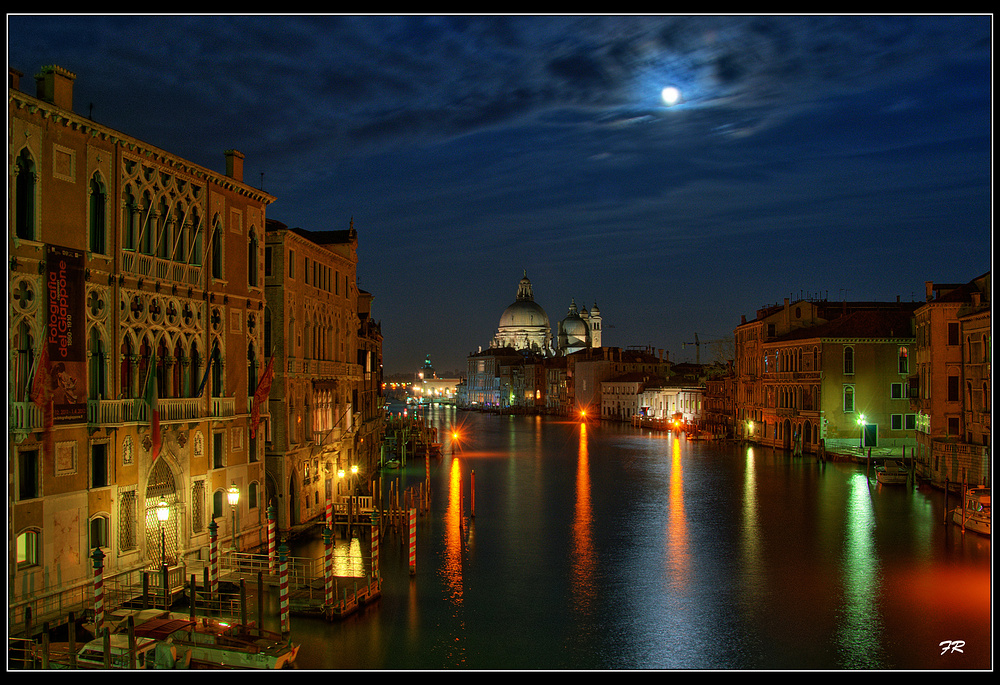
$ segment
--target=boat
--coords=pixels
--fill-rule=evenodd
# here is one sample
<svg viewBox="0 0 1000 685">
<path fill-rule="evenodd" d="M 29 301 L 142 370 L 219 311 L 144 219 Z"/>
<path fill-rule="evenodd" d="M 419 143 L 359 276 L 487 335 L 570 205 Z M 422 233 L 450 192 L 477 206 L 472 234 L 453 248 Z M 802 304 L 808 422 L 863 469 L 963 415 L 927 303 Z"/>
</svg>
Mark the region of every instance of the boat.
<svg viewBox="0 0 1000 685">
<path fill-rule="evenodd" d="M 109 666 L 105 666 L 104 638 L 90 640 L 77 650 L 75 669 L 132 669 L 129 638 L 127 634 L 117 633 L 109 635 L 110 653 Z M 156 650 L 158 646 L 157 640 L 146 637 L 135 637 L 135 669 L 155 669 Z M 69 643 L 59 642 L 48 644 L 48 669 L 72 669 Z M 36 663 L 43 664 L 43 645 L 36 645 L 33 650 Z"/>
<path fill-rule="evenodd" d="M 162 643 L 168 643 L 175 647 L 178 659 L 189 661 L 190 668 L 215 669 L 279 669 L 291 667 L 295 660 L 300 646 L 282 638 L 279 634 L 259 629 L 252 625 L 231 624 L 217 619 L 204 617 L 199 619 L 183 618 L 173 614 L 147 620 L 134 628 L 135 637 L 149 638 Z"/>
<path fill-rule="evenodd" d="M 883 464 L 875 467 L 876 478 L 877 482 L 885 485 L 892 484 L 906 484 L 908 480 L 908 472 L 906 468 L 896 460 L 886 460 Z"/>
<path fill-rule="evenodd" d="M 953 510 L 953 523 L 969 530 L 989 536 L 991 532 L 991 513 L 990 488 L 977 487 L 966 490 L 963 506 Z"/>
</svg>

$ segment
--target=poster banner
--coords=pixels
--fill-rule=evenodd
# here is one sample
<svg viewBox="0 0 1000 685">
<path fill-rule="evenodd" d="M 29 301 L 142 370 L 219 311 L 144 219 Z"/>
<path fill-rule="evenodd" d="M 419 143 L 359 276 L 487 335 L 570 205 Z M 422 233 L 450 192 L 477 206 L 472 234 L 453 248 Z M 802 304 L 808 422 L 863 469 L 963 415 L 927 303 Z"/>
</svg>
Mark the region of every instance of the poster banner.
<svg viewBox="0 0 1000 685">
<path fill-rule="evenodd" d="M 84 252 L 49 245 L 46 259 L 47 323 L 47 348 L 50 367 L 49 373 L 53 408 L 53 424 L 86 422 L 87 413 L 86 336 Z"/>
</svg>

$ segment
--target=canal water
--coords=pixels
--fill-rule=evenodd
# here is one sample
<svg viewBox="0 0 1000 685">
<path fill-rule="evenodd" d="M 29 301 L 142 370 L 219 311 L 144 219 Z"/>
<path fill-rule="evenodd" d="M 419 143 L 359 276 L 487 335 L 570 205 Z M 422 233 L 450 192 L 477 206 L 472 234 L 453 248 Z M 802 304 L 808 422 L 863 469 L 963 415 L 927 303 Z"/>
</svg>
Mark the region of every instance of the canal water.
<svg viewBox="0 0 1000 685">
<path fill-rule="evenodd" d="M 675 434 L 547 417 L 497 416 L 434 406 L 425 412 L 442 437 L 454 428 L 461 433 L 456 444 L 446 439 L 442 457 L 431 461 L 432 505 L 417 521 L 416 573 L 410 574 L 408 553 L 399 536 L 388 535 L 381 547 L 383 597 L 342 623 L 292 616 L 292 640 L 301 643 L 298 669 L 986 669 L 992 668 L 991 540 L 944 522 L 945 494 L 925 486 L 879 486 L 862 465 L 794 457 L 783 451 L 723 442 L 693 442 Z M 392 473 L 405 486 L 425 479 L 425 463 L 421 458 Z M 293 555 L 323 556 L 321 541 L 298 540 Z"/>
</svg>

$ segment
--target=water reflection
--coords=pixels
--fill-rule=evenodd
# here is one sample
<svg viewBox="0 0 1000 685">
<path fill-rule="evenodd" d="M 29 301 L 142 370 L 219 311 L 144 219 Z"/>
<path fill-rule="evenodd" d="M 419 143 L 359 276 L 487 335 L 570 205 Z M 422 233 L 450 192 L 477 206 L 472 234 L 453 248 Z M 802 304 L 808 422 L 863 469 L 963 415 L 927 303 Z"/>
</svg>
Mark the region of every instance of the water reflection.
<svg viewBox="0 0 1000 685">
<path fill-rule="evenodd" d="M 574 607 L 578 612 L 587 613 L 595 596 L 594 573 L 597 562 L 593 541 L 590 470 L 587 429 L 586 423 L 580 423 L 576 474 L 576 501 L 572 529 L 573 542 L 572 553 L 572 587 Z"/>
<path fill-rule="evenodd" d="M 669 513 L 667 533 L 667 568 L 669 572 L 670 585 L 675 592 L 687 594 L 690 566 L 690 554 L 688 541 L 687 522 L 684 505 L 684 485 L 682 451 L 680 438 L 675 436 L 671 444 L 671 462 L 669 476 L 669 492 L 668 507 Z"/>
<path fill-rule="evenodd" d="M 838 630 L 838 637 L 844 668 L 877 668 L 885 662 L 881 652 L 882 636 L 879 614 L 881 579 L 875 544 L 875 518 L 872 505 L 870 481 L 865 473 L 857 473 L 849 480 L 843 551 L 843 577 L 844 589 L 841 621 Z"/>
</svg>

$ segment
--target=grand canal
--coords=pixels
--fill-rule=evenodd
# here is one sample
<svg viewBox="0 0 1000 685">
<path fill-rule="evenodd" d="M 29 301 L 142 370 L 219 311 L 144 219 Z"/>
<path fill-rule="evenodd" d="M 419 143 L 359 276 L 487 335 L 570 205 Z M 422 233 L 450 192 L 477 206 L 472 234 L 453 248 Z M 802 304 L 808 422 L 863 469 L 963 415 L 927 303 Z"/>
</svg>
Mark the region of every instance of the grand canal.
<svg viewBox="0 0 1000 685">
<path fill-rule="evenodd" d="M 992 667 L 991 541 L 944 522 L 944 493 L 927 487 L 879 486 L 862 465 L 792 457 L 784 452 L 729 443 L 700 442 L 620 425 L 522 416 L 495 416 L 435 406 L 426 418 L 444 434 L 457 426 L 462 437 L 431 464 L 432 506 L 418 521 L 416 574 L 410 575 L 407 549 L 390 535 L 381 547 L 383 597 L 339 624 L 298 616 L 292 619 L 292 639 L 301 643 L 299 669 L 988 669 Z M 393 473 L 404 485 L 425 479 L 422 458 Z M 294 555 L 322 556 L 319 540 L 299 540 Z"/>
</svg>

